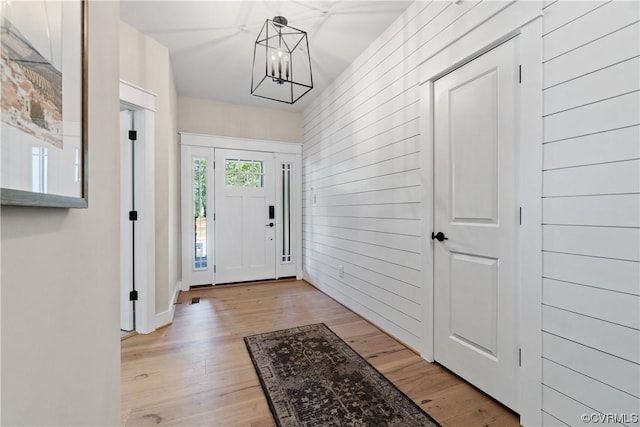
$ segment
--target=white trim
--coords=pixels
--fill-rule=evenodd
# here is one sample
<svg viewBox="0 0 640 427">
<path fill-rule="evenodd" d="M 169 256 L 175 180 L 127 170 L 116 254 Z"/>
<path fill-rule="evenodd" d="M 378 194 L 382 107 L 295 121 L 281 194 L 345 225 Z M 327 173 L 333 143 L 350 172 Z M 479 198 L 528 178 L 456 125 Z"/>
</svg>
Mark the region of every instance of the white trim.
<svg viewBox="0 0 640 427">
<path fill-rule="evenodd" d="M 542 79 L 541 75 L 542 39 L 541 5 L 539 1 L 515 3 L 477 26 L 474 30 L 458 38 L 422 63 L 420 68 L 421 96 L 421 125 L 425 148 L 421 153 L 423 188 L 423 279 L 425 284 L 423 322 L 423 332 L 422 358 L 433 361 L 433 335 L 434 331 L 433 310 L 433 246 L 429 237 L 433 227 L 434 210 L 433 203 L 433 81 L 472 60 L 510 38 L 518 36 L 519 59 L 525 70 L 525 77 L 519 91 L 519 122 L 520 126 L 519 159 L 519 199 L 525 213 L 519 237 L 521 286 L 518 297 L 518 320 L 519 342 L 522 349 L 523 364 L 519 371 L 518 384 L 518 410 L 522 425 L 541 425 L 541 294 L 542 254 L 541 250 L 542 228 L 541 224 L 542 146 Z"/>
<path fill-rule="evenodd" d="M 542 312 L 542 180 L 543 158 L 542 134 L 543 130 L 542 111 L 543 102 L 542 95 L 542 18 L 523 26 L 519 42 L 520 62 L 523 72 L 520 92 L 519 119 L 519 167 L 520 171 L 519 182 L 520 201 L 523 210 L 520 234 L 520 271 L 521 287 L 519 297 L 519 338 L 522 351 L 522 366 L 520 371 L 519 394 L 521 424 L 527 426 L 541 425 L 542 393 Z"/>
<path fill-rule="evenodd" d="M 155 314 L 155 329 L 157 329 L 170 324 L 173 322 L 175 310 L 175 305 L 179 296 L 182 286 L 181 282 L 177 282 L 175 286 L 173 298 L 171 300 L 171 304 L 169 309 L 161 313 Z"/>
<path fill-rule="evenodd" d="M 211 148 L 258 151 L 288 154 L 302 154 L 302 144 L 273 141 L 231 137 L 188 133 L 181 132 L 180 144 L 183 145 L 197 146 Z"/>
<path fill-rule="evenodd" d="M 140 87 L 122 80 L 120 80 L 120 87 L 119 89 L 121 102 L 124 102 L 131 105 L 135 109 L 146 109 L 155 112 L 155 102 L 156 94 Z"/>
<path fill-rule="evenodd" d="M 295 186 L 296 190 L 296 199 L 297 197 L 295 212 L 295 220 L 297 236 L 296 243 L 296 280 L 303 280 L 303 261 L 302 236 L 303 236 L 302 221 L 303 216 L 302 211 L 303 200 L 302 169 L 303 168 L 302 161 L 302 157 L 301 153 L 297 156 L 298 160 L 298 168 L 294 171 L 296 184 Z"/>
<path fill-rule="evenodd" d="M 434 350 L 433 346 L 434 338 L 434 286 L 433 282 L 434 268 L 434 245 L 433 240 L 429 238 L 433 230 L 434 218 L 434 207 L 433 203 L 434 193 L 434 154 L 433 149 L 434 145 L 433 102 L 433 81 L 428 81 L 421 87 L 420 104 L 420 128 L 424 143 L 420 158 L 421 162 L 420 169 L 422 184 L 422 209 L 423 213 L 421 229 L 422 241 L 422 274 L 425 291 L 423 295 L 423 318 L 421 355 L 426 361 L 434 362 Z"/>
<path fill-rule="evenodd" d="M 135 249 L 136 269 L 136 289 L 138 293 L 138 300 L 136 304 L 136 332 L 143 334 L 153 332 L 155 328 L 155 162 L 155 114 L 153 109 L 155 105 L 155 95 L 122 81 L 120 87 L 121 103 L 134 110 L 135 120 L 142 125 L 136 127 L 139 136 L 136 142 L 135 177 L 137 189 L 136 194 L 136 208 L 139 213 L 139 218 L 136 224 L 136 240 L 137 244 Z"/>
</svg>

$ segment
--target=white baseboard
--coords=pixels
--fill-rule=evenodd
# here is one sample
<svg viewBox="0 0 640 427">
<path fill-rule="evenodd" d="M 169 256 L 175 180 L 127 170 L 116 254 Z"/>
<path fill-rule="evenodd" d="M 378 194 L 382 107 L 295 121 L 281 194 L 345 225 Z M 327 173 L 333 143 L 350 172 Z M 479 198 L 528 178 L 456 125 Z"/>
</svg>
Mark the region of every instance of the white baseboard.
<svg viewBox="0 0 640 427">
<path fill-rule="evenodd" d="M 179 288 L 181 291 L 185 291 L 185 292 L 190 290 L 190 289 L 189 285 L 183 282 L 179 282 Z"/>
<path fill-rule="evenodd" d="M 172 323 L 173 321 L 175 310 L 175 304 L 182 287 L 182 283 L 178 282 L 175 287 L 173 297 L 171 301 L 171 305 L 169 309 L 161 313 L 155 314 L 155 329 L 157 329 Z"/>
</svg>

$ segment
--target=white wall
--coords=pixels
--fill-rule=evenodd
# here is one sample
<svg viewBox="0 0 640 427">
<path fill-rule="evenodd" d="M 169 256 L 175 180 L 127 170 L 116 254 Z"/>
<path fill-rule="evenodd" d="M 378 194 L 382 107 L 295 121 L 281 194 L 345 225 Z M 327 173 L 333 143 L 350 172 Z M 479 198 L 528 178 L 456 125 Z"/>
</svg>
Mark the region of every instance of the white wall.
<svg viewBox="0 0 640 427">
<path fill-rule="evenodd" d="M 89 199 L 89 209 L 67 209 L 2 207 L 1 263 L 2 425 L 66 425 L 99 426 L 120 424 L 120 413 L 119 264 L 118 180 L 119 160 L 118 140 L 119 82 L 118 33 L 119 7 L 117 2 L 92 2 L 89 6 Z"/>
<path fill-rule="evenodd" d="M 638 3 L 572 2 L 545 2 L 544 73 L 544 193 L 544 238 L 543 329 L 544 422 L 555 422 L 551 415 L 569 424 L 579 424 L 581 412 L 640 412 L 638 401 L 640 334 L 640 269 L 640 207 L 638 55 Z M 483 20 L 507 15 L 515 6 L 511 2 L 416 2 L 303 112 L 303 261 L 306 278 L 320 289 L 416 349 L 421 350 L 422 319 L 421 292 L 425 272 L 421 271 L 421 241 L 429 237 L 422 235 L 421 175 L 429 173 L 419 162 L 421 150 L 418 65 Z M 340 277 L 338 266 L 344 266 L 344 277 Z"/>
<path fill-rule="evenodd" d="M 148 90 L 156 94 L 155 136 L 156 140 L 155 156 L 156 250 L 156 313 L 160 314 L 171 310 L 174 296 L 180 278 L 179 199 L 179 148 L 178 144 L 176 100 L 177 96 L 168 52 L 167 48 L 124 22 L 120 22 L 120 76 L 123 80 Z"/>
<path fill-rule="evenodd" d="M 300 143 L 301 141 L 302 115 L 298 113 L 225 103 L 220 101 L 200 99 L 185 97 L 178 97 L 178 128 L 180 132 L 233 137 Z"/>
<path fill-rule="evenodd" d="M 450 2 L 416 2 L 397 20 L 326 90 L 303 112 L 303 255 L 306 277 L 321 289 L 416 349 L 422 350 L 422 296 L 425 274 L 422 270 L 422 220 L 423 215 L 421 153 L 423 141 L 420 134 L 420 115 L 419 64 L 434 55 L 461 35 L 472 30 L 479 24 L 511 6 L 505 2 L 464 2 L 457 4 Z M 337 274 L 340 265 L 344 266 L 344 279 Z"/>
<path fill-rule="evenodd" d="M 592 412 L 629 414 L 640 412 L 640 179 L 640 15 L 638 2 L 572 2 L 559 1 L 545 7 L 543 47 L 544 102 L 543 245 L 543 406 L 545 422 L 551 425 L 563 423 L 571 425 L 581 424 L 580 414 Z"/>
</svg>

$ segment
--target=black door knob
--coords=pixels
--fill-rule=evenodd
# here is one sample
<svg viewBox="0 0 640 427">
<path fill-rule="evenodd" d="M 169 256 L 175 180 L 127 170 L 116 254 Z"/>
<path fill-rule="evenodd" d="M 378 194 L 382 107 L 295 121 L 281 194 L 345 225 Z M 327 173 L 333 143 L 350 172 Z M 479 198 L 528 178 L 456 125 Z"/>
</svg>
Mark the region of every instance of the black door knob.
<svg viewBox="0 0 640 427">
<path fill-rule="evenodd" d="M 431 238 L 433 239 L 431 240 L 436 240 L 436 239 L 441 242 L 448 239 L 449 238 L 445 237 L 444 233 L 440 232 L 436 233 L 438 234 L 432 232 Z"/>
<path fill-rule="evenodd" d="M 273 222 L 271 222 L 265 225 L 268 227 L 274 227 L 274 223 Z"/>
</svg>

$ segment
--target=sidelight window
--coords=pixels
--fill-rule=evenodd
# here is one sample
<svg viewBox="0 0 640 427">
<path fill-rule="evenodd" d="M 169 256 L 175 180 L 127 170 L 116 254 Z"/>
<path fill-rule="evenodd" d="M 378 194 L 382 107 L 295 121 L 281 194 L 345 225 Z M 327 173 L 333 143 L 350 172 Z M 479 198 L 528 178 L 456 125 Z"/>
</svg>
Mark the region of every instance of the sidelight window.
<svg viewBox="0 0 640 427">
<path fill-rule="evenodd" d="M 194 230 L 194 269 L 198 270 L 207 268 L 208 255 L 207 250 L 207 159 L 193 159 L 193 170 Z"/>
<path fill-rule="evenodd" d="M 292 263 L 291 250 L 291 163 L 283 163 L 282 166 L 282 243 L 282 257 L 281 259 L 282 263 Z"/>
</svg>

